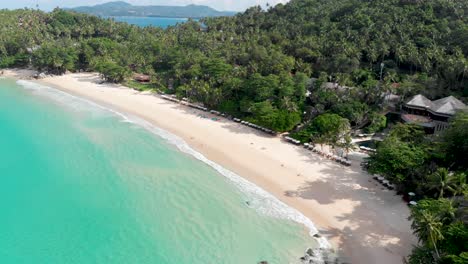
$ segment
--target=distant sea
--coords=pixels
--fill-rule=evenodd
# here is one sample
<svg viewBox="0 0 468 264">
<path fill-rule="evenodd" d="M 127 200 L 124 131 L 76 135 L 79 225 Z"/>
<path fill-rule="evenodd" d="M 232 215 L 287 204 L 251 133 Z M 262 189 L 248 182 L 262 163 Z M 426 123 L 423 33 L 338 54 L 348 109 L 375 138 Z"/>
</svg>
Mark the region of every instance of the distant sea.
<svg viewBox="0 0 468 264">
<path fill-rule="evenodd" d="M 183 23 L 189 20 L 186 18 L 176 18 L 154 17 L 143 17 L 121 16 L 117 16 L 115 17 L 105 17 L 108 18 L 112 18 L 116 21 L 120 22 L 124 22 L 142 27 L 152 26 L 157 27 L 166 28 L 170 26 L 173 26 L 179 23 Z"/>
<path fill-rule="evenodd" d="M 234 264 L 255 264 L 265 259 L 271 264 L 296 263 L 307 247 L 317 247 L 318 243 L 308 233 L 314 228 L 311 222 L 261 189 L 206 159 L 177 137 L 134 117 L 119 113 L 52 88 L 25 81 L 0 79 L 0 263 L 80 263 L 199 264 L 213 263 Z"/>
</svg>

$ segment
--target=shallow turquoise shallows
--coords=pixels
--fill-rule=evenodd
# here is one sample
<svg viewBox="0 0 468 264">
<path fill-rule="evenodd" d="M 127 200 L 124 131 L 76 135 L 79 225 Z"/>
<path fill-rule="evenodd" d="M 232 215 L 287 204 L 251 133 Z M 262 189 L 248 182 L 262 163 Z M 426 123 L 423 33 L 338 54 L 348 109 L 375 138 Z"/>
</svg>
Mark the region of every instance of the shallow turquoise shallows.
<svg viewBox="0 0 468 264">
<path fill-rule="evenodd" d="M 201 264 L 216 263 L 255 264 L 262 260 L 280 264 L 295 262 L 314 242 L 305 226 L 287 218 L 302 219 L 298 215 L 245 181 L 220 173 L 208 164 L 180 150 L 191 151 L 184 143 L 154 127 L 143 128 L 146 124 L 110 111 L 88 101 L 74 97 L 54 89 L 23 81 L 0 79 L 0 263 L 87 263 L 152 263 Z M 179 144 L 179 148 L 168 141 Z"/>
</svg>

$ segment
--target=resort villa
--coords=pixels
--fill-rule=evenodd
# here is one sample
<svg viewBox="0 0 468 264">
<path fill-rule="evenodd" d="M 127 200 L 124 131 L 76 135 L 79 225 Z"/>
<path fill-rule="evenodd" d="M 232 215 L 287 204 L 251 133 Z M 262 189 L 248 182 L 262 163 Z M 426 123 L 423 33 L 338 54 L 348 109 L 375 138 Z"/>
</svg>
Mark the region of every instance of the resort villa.
<svg viewBox="0 0 468 264">
<path fill-rule="evenodd" d="M 457 111 L 465 110 L 468 109 L 466 105 L 455 97 L 451 96 L 432 101 L 420 94 L 415 96 L 403 106 L 403 112 L 401 115 L 402 120 L 406 123 L 416 124 L 422 126 L 429 135 L 443 130 L 448 127 L 448 122 L 450 118 L 454 116 Z"/>
</svg>

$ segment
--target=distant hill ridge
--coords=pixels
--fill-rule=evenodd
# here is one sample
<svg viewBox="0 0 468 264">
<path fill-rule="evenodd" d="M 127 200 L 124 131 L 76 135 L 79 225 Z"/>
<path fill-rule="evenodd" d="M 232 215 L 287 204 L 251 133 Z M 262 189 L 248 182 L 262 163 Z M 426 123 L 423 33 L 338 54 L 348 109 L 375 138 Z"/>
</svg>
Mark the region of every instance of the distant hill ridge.
<svg viewBox="0 0 468 264">
<path fill-rule="evenodd" d="M 127 16 L 150 17 L 159 17 L 192 18 L 211 17 L 228 16 L 232 16 L 236 14 L 236 12 L 224 11 L 219 11 L 207 6 L 199 5 L 175 6 L 135 6 L 123 1 L 117 1 L 91 6 L 83 6 L 72 8 L 66 8 L 76 12 L 90 14 L 100 16 Z"/>
</svg>

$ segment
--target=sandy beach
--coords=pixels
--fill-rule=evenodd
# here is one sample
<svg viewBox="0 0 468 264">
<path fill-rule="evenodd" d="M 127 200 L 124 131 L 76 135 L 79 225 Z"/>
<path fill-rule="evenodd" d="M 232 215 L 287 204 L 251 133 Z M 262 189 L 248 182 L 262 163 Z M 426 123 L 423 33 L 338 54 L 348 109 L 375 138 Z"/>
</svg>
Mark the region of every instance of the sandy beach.
<svg viewBox="0 0 468 264">
<path fill-rule="evenodd" d="M 321 234 L 327 238 L 347 263 L 365 264 L 381 263 L 379 264 L 402 263 L 402 258 L 409 254 L 416 239 L 412 234 L 408 220 L 409 210 L 401 198 L 392 191 L 385 190 L 366 173 L 361 170 L 358 162 L 354 162 L 351 167 L 346 167 L 326 159 L 302 148 L 285 143 L 280 137 L 269 136 L 237 123 L 224 119 L 216 121 L 198 116 L 202 112 L 188 107 L 167 101 L 147 92 L 142 93 L 125 87 L 109 84 L 99 84 L 100 80 L 96 73 L 75 73 L 61 76 L 47 77 L 37 82 L 86 98 L 109 107 L 138 116 L 164 129 L 181 137 L 192 147 L 210 159 L 244 177 L 272 194 L 285 203 L 301 212 L 315 223 Z M 32 72 L 25 70 L 5 70 L 3 75 L 27 80 Z M 212 117 L 209 113 L 203 112 L 206 117 Z"/>
</svg>

